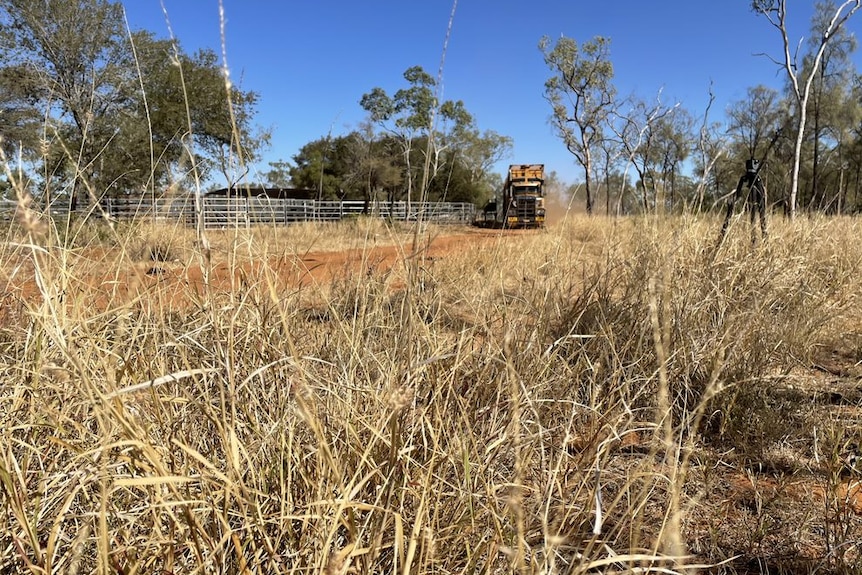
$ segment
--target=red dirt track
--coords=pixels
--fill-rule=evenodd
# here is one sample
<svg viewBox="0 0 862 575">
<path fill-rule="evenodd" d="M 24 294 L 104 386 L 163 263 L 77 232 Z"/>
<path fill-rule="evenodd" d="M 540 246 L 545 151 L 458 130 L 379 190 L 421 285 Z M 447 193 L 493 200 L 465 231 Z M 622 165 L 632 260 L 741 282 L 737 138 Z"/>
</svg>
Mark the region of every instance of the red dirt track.
<svg viewBox="0 0 862 575">
<path fill-rule="evenodd" d="M 420 245 L 413 256 L 412 241 L 408 240 L 402 245 L 373 245 L 369 247 L 336 251 L 316 251 L 293 255 L 271 256 L 262 261 L 227 262 L 225 257 L 215 257 L 209 271 L 209 285 L 212 294 L 227 293 L 265 279 L 280 287 L 297 287 L 326 285 L 337 279 L 367 271 L 386 272 L 407 258 L 416 257 L 431 260 L 447 256 L 464 248 L 465 244 L 487 243 L 514 236 L 521 232 L 502 232 L 498 230 L 460 229 L 458 233 L 420 239 Z M 110 251 L 103 248 L 89 248 L 75 251 L 68 264 L 70 278 L 62 295 L 68 304 L 86 297 L 86 305 L 96 312 L 137 302 L 156 302 L 167 308 L 181 308 L 189 304 L 194 297 L 205 292 L 204 274 L 197 257 L 185 262 L 142 261 L 124 265 L 112 264 Z M 5 286 L 0 313 L 0 322 L 5 323 L 13 319 L 12 307 L 38 304 L 42 298 L 32 262 L 22 258 L 18 265 L 0 271 L 0 281 Z"/>
</svg>

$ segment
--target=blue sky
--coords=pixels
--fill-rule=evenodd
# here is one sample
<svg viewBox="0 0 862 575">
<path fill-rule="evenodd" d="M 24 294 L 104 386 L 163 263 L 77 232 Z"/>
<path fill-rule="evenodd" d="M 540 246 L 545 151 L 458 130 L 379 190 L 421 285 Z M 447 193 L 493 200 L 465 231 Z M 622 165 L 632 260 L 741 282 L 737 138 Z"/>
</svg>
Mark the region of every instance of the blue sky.
<svg viewBox="0 0 862 575">
<path fill-rule="evenodd" d="M 463 100 L 482 130 L 491 129 L 514 139 L 513 154 L 500 163 L 500 172 L 507 163 L 543 163 L 569 183 L 580 179 L 581 170 L 548 125 L 549 107 L 543 96 L 543 86 L 550 73 L 537 46 L 542 36 L 574 38 L 579 44 L 599 35 L 610 38 L 616 86 L 621 96 L 633 93 L 648 101 L 660 94 L 665 104 L 679 103 L 697 117 L 703 115 L 711 82 L 716 98 L 710 117 L 719 121 L 728 105 L 745 97 L 747 88 L 762 84 L 781 88 L 784 74 L 763 53 L 779 58 L 782 50 L 780 35 L 764 18 L 749 11 L 749 0 L 622 0 L 615 2 L 576 0 L 458 0 L 443 73 L 443 99 Z M 257 167 L 265 173 L 269 160 L 289 160 L 303 144 L 328 134 L 345 134 L 358 126 L 365 115 L 358 102 L 364 93 L 379 85 L 391 94 L 405 85 L 402 73 L 417 64 L 436 77 L 453 3 L 445 0 L 223 0 L 227 62 L 234 82 L 261 95 L 256 123 L 272 130 L 272 144 Z M 148 29 L 160 37 L 169 37 L 163 6 L 174 35 L 188 53 L 204 46 L 223 53 L 218 0 L 124 0 L 130 28 Z M 807 37 L 814 0 L 790 2 L 790 38 Z M 849 29 L 858 35 L 862 22 L 862 12 L 851 19 Z"/>
</svg>

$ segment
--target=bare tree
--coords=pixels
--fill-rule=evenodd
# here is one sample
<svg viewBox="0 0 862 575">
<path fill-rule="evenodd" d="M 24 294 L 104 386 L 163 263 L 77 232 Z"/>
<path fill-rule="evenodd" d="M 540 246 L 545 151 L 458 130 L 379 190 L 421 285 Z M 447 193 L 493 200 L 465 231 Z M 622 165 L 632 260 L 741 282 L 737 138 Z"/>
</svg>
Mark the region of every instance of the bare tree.
<svg viewBox="0 0 862 575">
<path fill-rule="evenodd" d="M 784 114 L 780 104 L 778 91 L 762 85 L 747 89 L 747 98 L 731 104 L 728 110 L 729 123 L 727 131 L 740 147 L 744 147 L 749 158 L 754 158 L 763 146 L 782 125 Z"/>
<path fill-rule="evenodd" d="M 783 46 L 783 61 L 773 60 L 785 69 L 797 107 L 796 132 L 790 189 L 788 201 L 788 213 L 791 218 L 795 216 L 799 183 L 799 174 L 802 148 L 807 118 L 806 114 L 812 86 L 828 44 L 832 38 L 836 37 L 841 29 L 851 17 L 862 5 L 862 0 L 846 0 L 836 6 L 833 15 L 825 20 L 820 39 L 814 42 L 812 48 L 814 55 L 809 66 L 801 66 L 799 60 L 799 49 L 801 42 L 792 51 L 787 26 L 787 0 L 752 0 L 752 9 L 765 16 L 772 26 L 778 30 L 782 38 Z"/>
<path fill-rule="evenodd" d="M 725 152 L 726 140 L 717 134 L 717 124 L 709 122 L 709 114 L 715 99 L 715 96 L 710 85 L 708 103 L 703 115 L 698 134 L 698 142 L 696 146 L 696 163 L 699 179 L 695 192 L 696 199 L 695 212 L 701 212 L 707 185 L 711 180 L 714 167 Z"/>
<path fill-rule="evenodd" d="M 675 110 L 678 106 L 669 107 L 663 104 L 659 93 L 653 106 L 642 100 L 634 101 L 631 111 L 626 114 L 617 114 L 615 124 L 610 127 L 624 148 L 628 163 L 637 172 L 643 193 L 642 200 L 643 213 L 650 212 L 649 197 L 649 186 L 653 187 L 653 208 L 657 207 L 655 200 L 655 161 L 659 123 Z M 618 201 L 617 212 L 621 211 L 622 197 L 622 192 Z"/>
</svg>

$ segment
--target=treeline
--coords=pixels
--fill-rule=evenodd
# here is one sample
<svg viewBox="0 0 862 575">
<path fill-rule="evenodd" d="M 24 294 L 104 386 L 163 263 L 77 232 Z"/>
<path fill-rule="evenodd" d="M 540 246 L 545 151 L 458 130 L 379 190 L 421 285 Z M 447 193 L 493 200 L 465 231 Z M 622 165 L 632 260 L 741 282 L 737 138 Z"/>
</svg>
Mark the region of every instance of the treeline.
<svg viewBox="0 0 862 575">
<path fill-rule="evenodd" d="M 587 212 L 623 213 L 665 211 L 702 211 L 722 203 L 736 188 L 748 160 L 757 159 L 763 166 L 760 176 L 767 189 L 769 204 L 791 214 L 798 210 L 849 214 L 862 208 L 862 80 L 851 57 L 858 43 L 844 25 L 859 7 L 859 1 L 837 4 L 828 0 L 816 4 L 807 43 L 775 60 L 777 68 L 785 70 L 787 79 L 783 92 L 762 85 L 748 89 L 746 98 L 730 104 L 723 122 L 711 118 L 713 97 L 705 112 L 696 116 L 677 103 L 664 103 L 660 96 L 647 101 L 637 96 L 619 97 L 614 84 L 614 70 L 610 55 L 610 40 L 599 36 L 581 44 L 563 36 L 553 43 L 545 37 L 539 44 L 552 75 L 545 84 L 545 95 L 552 108 L 552 123 L 558 136 L 584 171 L 584 181 L 576 187 L 584 194 Z M 786 26 L 787 6 L 783 0 L 760 0 L 752 3 L 753 17 L 763 16 L 791 46 Z"/>
<path fill-rule="evenodd" d="M 501 185 L 500 177 L 491 171 L 495 163 L 509 153 L 512 143 L 510 138 L 489 130 L 480 131 L 474 118 L 460 101 L 437 101 L 437 81 L 418 65 L 404 71 L 405 86 L 391 95 L 376 87 L 361 97 L 360 104 L 367 113 L 367 118 L 358 129 L 344 136 L 328 136 L 308 143 L 289 161 L 272 162 L 266 177 L 268 185 L 282 187 L 288 185 L 317 191 L 320 199 L 341 199 L 472 202 L 479 205 L 490 198 L 495 188 Z"/>
<path fill-rule="evenodd" d="M 23 175 L 36 196 L 70 196 L 72 208 L 106 197 L 156 196 L 206 187 L 234 187 L 251 181 L 249 170 L 269 143 L 270 134 L 254 124 L 258 94 L 233 85 L 212 49 L 187 54 L 176 40 L 159 39 L 147 31 L 127 31 L 122 5 L 113 0 L 0 0 L 0 144 L 4 157 L 2 164 Z M 462 102 L 437 102 L 437 81 L 418 66 L 404 72 L 405 87 L 390 95 L 378 87 L 363 96 L 361 102 L 369 120 L 350 134 L 325 137 L 307 144 L 290 161 L 273 162 L 265 181 L 252 184 L 313 189 L 321 199 L 393 199 L 483 202 L 499 183 L 490 168 L 511 149 L 511 139 L 491 131 L 481 132 Z M 0 194 L 10 191 L 9 178 L 0 176 Z"/>
<path fill-rule="evenodd" d="M 160 196 L 169 191 L 195 189 L 218 180 L 217 188 L 255 181 L 255 185 L 312 189 L 320 199 L 439 200 L 484 203 L 501 184 L 502 176 L 492 170 L 513 149 L 510 137 L 482 129 L 462 101 L 438 101 L 438 81 L 417 65 L 403 72 L 403 86 L 391 95 L 379 87 L 356 97 L 367 119 L 348 134 L 328 135 L 305 144 L 291 159 L 272 162 L 264 175 L 250 177 L 248 171 L 268 145 L 270 134 L 254 124 L 258 94 L 231 84 L 215 53 L 209 49 L 187 55 L 176 40 L 163 40 L 146 31 L 127 31 L 121 4 L 111 0 L 0 0 L 0 143 L 6 166 L 18 170 L 45 196 L 68 194 L 74 204 L 107 196 Z M 553 128 L 584 172 L 584 181 L 574 186 L 590 214 L 710 210 L 733 192 L 749 158 L 763 162 L 762 177 L 773 209 L 850 213 L 862 208 L 862 80 L 852 60 L 858 42 L 843 25 L 861 3 L 825 0 L 816 4 L 809 42 L 785 58 L 787 81 L 783 90 L 755 85 L 717 119 L 712 100 L 706 110 L 694 113 L 658 97 L 620 96 L 615 87 L 609 39 L 598 37 L 580 44 L 569 38 L 539 42 L 551 74 L 544 87 Z M 787 40 L 785 0 L 753 1 L 753 17 L 764 16 Z M 0 195 L 10 184 L 0 177 Z"/>
</svg>

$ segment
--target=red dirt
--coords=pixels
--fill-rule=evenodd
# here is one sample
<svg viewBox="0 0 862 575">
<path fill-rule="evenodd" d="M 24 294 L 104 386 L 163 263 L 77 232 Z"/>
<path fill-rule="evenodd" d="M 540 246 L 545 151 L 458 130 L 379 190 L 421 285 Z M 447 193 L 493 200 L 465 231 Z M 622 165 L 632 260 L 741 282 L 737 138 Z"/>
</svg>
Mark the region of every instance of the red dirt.
<svg viewBox="0 0 862 575">
<path fill-rule="evenodd" d="M 244 289 L 264 278 L 279 287 L 298 287 L 330 284 L 335 279 L 362 272 L 387 272 L 407 258 L 421 258 L 432 260 L 449 255 L 463 248 L 466 243 L 483 243 L 511 237 L 516 233 L 493 230 L 472 229 L 449 235 L 440 235 L 421 245 L 414 255 L 410 241 L 401 246 L 384 245 L 361 249 L 310 252 L 305 254 L 271 257 L 264 261 L 248 261 L 231 264 L 225 261 L 214 262 L 209 271 L 209 285 L 212 294 L 226 293 Z M 202 267 L 194 261 L 185 263 L 144 261 L 123 267 L 113 264 L 110 251 L 103 248 L 88 248 L 72 254 L 68 268 L 75 280 L 68 282 L 60 297 L 70 305 L 85 303 L 96 312 L 136 302 L 155 302 L 168 309 L 182 308 L 206 291 Z M 6 285 L 0 303 L 0 325 L 14 321 L 25 305 L 38 304 L 42 298 L 32 262 L 22 258 L 12 269 L 0 270 L 0 281 Z M 53 285 L 59 282 L 44 282 Z"/>
</svg>

